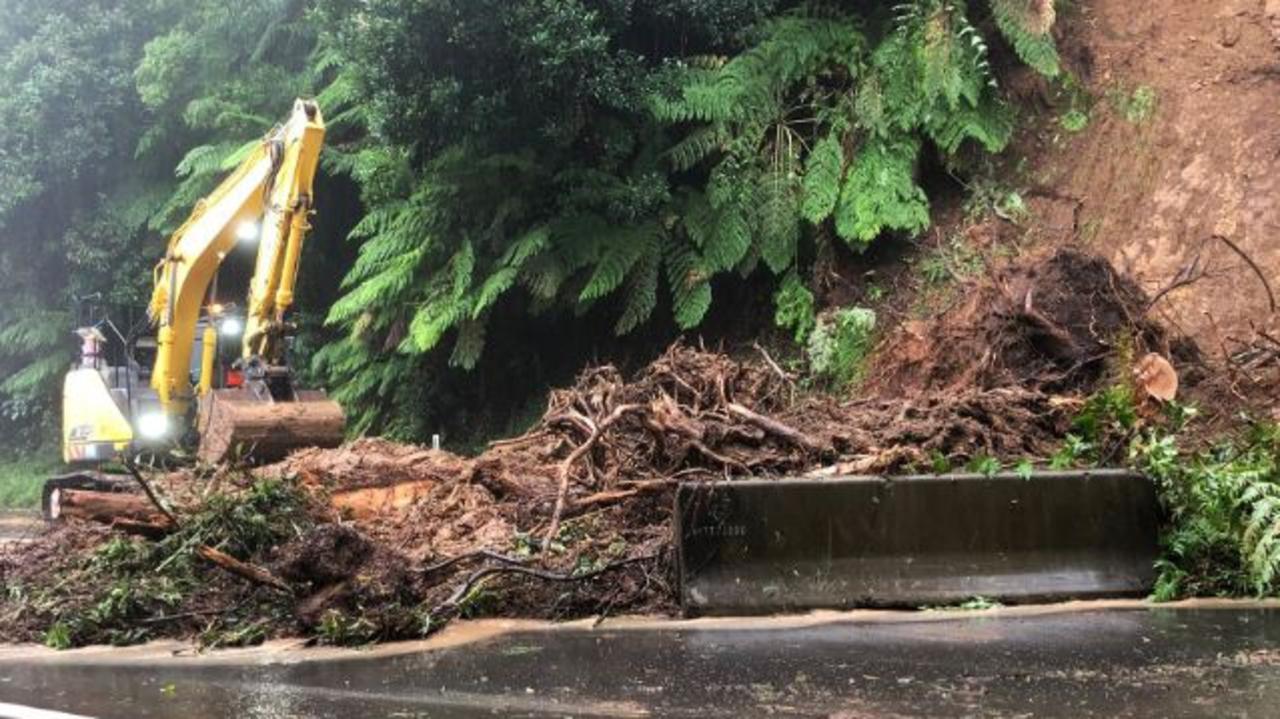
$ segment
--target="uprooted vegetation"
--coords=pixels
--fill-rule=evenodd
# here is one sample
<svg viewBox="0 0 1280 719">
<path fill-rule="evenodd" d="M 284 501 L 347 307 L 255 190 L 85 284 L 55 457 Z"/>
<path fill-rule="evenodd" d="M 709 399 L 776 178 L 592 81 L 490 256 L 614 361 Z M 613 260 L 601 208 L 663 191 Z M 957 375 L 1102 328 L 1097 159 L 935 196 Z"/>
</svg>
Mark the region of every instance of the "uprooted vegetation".
<svg viewBox="0 0 1280 719">
<path fill-rule="evenodd" d="M 1168 349 L 1170 340 L 1146 315 L 1148 299 L 1104 262 L 1074 253 L 1063 252 L 1001 269 L 972 286 L 971 299 L 927 325 L 904 328 L 887 341 L 856 399 L 809 393 L 767 356 L 734 357 L 679 343 L 630 379 L 609 365 L 586 370 L 572 387 L 552 392 L 542 420 L 525 435 L 496 442 L 476 458 L 367 438 L 333 450 L 306 449 L 277 464 L 252 470 L 220 470 L 212 479 L 183 475 L 152 482 L 168 489 L 176 520 L 155 538 L 138 538 L 97 526 L 67 525 L 0 559 L 2 639 L 44 641 L 55 646 L 134 641 L 157 636 L 197 636 L 208 645 L 240 644 L 276 635 L 300 634 L 339 644 L 425 635 L 457 616 L 499 615 L 562 618 L 597 614 L 675 611 L 670 519 L 673 488 L 681 481 L 926 471 L 960 466 L 1104 461 L 1100 453 L 1063 456 L 1063 437 L 1074 437 L 1078 448 L 1139 426 L 1113 417 L 1080 425 L 1098 401 L 1086 397 L 1127 372 L 1124 365 L 1137 352 Z M 1151 428 L 1158 414 L 1127 404 Z"/>
</svg>

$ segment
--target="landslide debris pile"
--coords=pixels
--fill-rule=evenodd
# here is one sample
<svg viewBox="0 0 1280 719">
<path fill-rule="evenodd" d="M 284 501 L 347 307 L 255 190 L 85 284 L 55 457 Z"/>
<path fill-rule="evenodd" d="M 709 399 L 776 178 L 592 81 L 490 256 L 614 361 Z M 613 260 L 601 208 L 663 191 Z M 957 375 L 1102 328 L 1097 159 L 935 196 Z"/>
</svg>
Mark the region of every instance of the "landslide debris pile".
<svg viewBox="0 0 1280 719">
<path fill-rule="evenodd" d="M 244 643 L 275 635 L 302 634 L 337 643 L 421 636 L 457 616 L 496 615 L 560 618 L 622 612 L 666 612 L 674 610 L 670 517 L 673 490 L 678 481 L 926 470 L 940 458 L 957 467 L 980 455 L 1012 460 L 1045 457 L 1055 450 L 1082 395 L 1095 389 L 1119 341 L 1151 346 L 1164 336 L 1143 319 L 1146 297 L 1098 259 L 1063 251 L 1041 262 L 1009 268 L 975 288 L 966 304 L 893 337 L 869 378 L 869 396 L 848 400 L 806 392 L 772 363 L 677 344 L 629 380 L 611 366 L 588 369 L 572 387 L 551 392 L 543 419 L 526 435 L 496 442 L 475 458 L 375 439 L 360 440 L 338 449 L 304 449 L 278 464 L 246 472 L 223 472 L 219 491 L 206 498 L 196 490 L 174 495 L 179 525 L 161 539 L 128 537 L 101 527 L 68 526 L 0 558 L 0 639 L 72 644 L 197 635 L 210 644 Z"/>
<path fill-rule="evenodd" d="M 961 302 L 931 321 L 904 323 L 872 369 L 872 387 L 881 394 L 896 396 L 977 388 L 1016 386 L 1052 393 L 1088 393 L 1100 382 L 1119 346 L 1126 343 L 1137 357 L 1148 351 L 1170 352 L 1170 345 L 1189 352 L 1147 317 L 1149 299 L 1134 281 L 1117 273 L 1105 259 L 1072 250 L 1059 250 L 1043 260 L 1011 264 L 996 271 L 991 277 L 967 287 Z"/>
</svg>

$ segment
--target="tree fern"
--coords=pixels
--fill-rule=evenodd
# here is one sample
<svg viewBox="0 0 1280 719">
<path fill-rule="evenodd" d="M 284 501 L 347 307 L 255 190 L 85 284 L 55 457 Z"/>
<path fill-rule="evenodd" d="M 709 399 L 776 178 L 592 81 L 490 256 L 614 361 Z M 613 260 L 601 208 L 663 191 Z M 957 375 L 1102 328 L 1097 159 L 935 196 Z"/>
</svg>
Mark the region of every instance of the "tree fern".
<svg viewBox="0 0 1280 719">
<path fill-rule="evenodd" d="M 409 392 L 364 379 L 363 375 L 417 371 L 452 338 L 451 365 L 475 367 L 493 323 L 513 312 L 563 312 L 566 318 L 609 312 L 619 335 L 633 331 L 654 315 L 664 283 L 677 327 L 695 328 L 712 308 L 712 281 L 729 273 L 774 276 L 777 320 L 802 340 L 813 328 L 815 297 L 800 278 L 821 244 L 837 237 L 859 249 L 888 232 L 917 233 L 929 225 L 928 201 L 915 175 L 923 148 L 956 155 L 968 142 L 992 153 L 1005 147 L 1012 125 L 994 87 L 986 43 L 965 1 L 915 0 L 882 14 L 844 3 L 809 0 L 740 32 L 746 45 L 702 55 L 668 57 L 643 85 L 634 103 L 601 109 L 623 78 L 612 77 L 571 103 L 549 95 L 541 120 L 490 97 L 514 116 L 494 115 L 490 107 L 462 100 L 471 89 L 442 80 L 419 106 L 384 92 L 318 48 L 309 80 L 352 126 L 368 133 L 325 154 L 326 170 L 348 174 L 358 185 L 367 212 L 350 235 L 361 247 L 328 320 L 347 331 L 325 372 L 341 384 L 340 358 L 362 378 L 345 398 L 393 414 L 414 400 Z M 360 97 L 371 91 L 386 103 L 405 106 L 397 124 L 378 125 L 381 109 Z M 422 142 L 383 143 L 377 134 L 423 135 Z M 412 428 L 415 420 L 401 417 L 399 427 Z M 395 74 L 374 79 L 399 85 Z"/>
</svg>

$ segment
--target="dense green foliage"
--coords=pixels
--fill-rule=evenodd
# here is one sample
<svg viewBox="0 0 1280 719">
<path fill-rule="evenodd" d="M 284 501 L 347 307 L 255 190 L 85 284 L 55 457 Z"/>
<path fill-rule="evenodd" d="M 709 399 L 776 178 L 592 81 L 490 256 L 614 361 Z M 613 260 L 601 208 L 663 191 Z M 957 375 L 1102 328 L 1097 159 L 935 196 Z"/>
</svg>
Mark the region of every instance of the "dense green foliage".
<svg viewBox="0 0 1280 719">
<path fill-rule="evenodd" d="M 885 232 L 917 233 L 929 225 L 929 208 L 917 170 L 926 152 L 954 160 L 966 144 L 992 153 L 1003 148 L 1011 132 L 1011 114 L 1001 101 L 979 23 L 997 24 L 983 3 L 917 1 L 879 10 L 851 9 L 840 3 L 724 3 L 717 14 L 702 11 L 711 3 L 504 3 L 384 2 L 322 2 L 340 53 L 356 59 L 350 79 L 367 99 L 363 113 L 375 144 L 362 143 L 349 157 L 368 212 L 352 234 L 362 247 L 327 321 L 347 334 L 320 354 L 317 368 L 357 419 L 357 428 L 421 436 L 422 370 L 443 344 L 453 366 L 474 367 L 494 326 L 529 313 L 570 318 L 604 313 L 620 335 L 654 320 L 693 329 L 708 315 L 718 286 L 737 277 L 777 283 L 777 320 L 803 339 L 814 322 L 813 298 L 803 279 L 807 263 L 833 241 L 859 251 Z M 1013 38 L 1032 36 L 1032 22 L 1016 23 L 1005 2 L 999 23 Z M 1045 27 L 1037 47 L 1053 49 Z"/>
<path fill-rule="evenodd" d="M 302 95 L 317 96 L 330 124 L 315 234 L 305 260 L 299 352 L 315 359 L 308 372 L 346 404 L 357 430 L 420 438 L 430 430 L 421 409 L 455 390 L 460 371 L 477 366 L 487 345 L 520 356 L 549 349 L 517 338 L 532 316 L 559 333 L 607 324 L 620 336 L 647 326 L 694 329 L 736 283 L 776 288 L 776 319 L 802 340 L 813 326 L 816 308 L 806 277 L 814 258 L 840 244 L 858 252 L 884 233 L 917 233 L 929 225 L 929 205 L 919 177 L 922 160 L 962 164 L 962 157 L 1003 149 L 1013 126 L 987 55 L 997 40 L 1046 76 L 1058 74 L 1051 4 L 1040 0 L 915 0 L 894 6 L 814 0 L 253 0 L 241 3 L 0 0 L 0 269 L 10 279 L 0 291 L 0 422 L 24 429 L 27 444 L 48 433 L 58 377 L 72 353 L 75 298 L 98 294 L 117 304 L 138 304 L 165 239 L 194 203 Z"/>
<path fill-rule="evenodd" d="M 861 307 L 849 307 L 840 309 L 818 319 L 808 341 L 807 355 L 812 373 L 817 377 L 827 381 L 837 388 L 844 387 L 858 380 L 862 375 L 864 362 L 871 349 L 871 343 L 876 323 L 875 311 Z"/>
<path fill-rule="evenodd" d="M 1131 388 L 1120 384 L 1097 393 L 1086 402 L 1054 463 L 1056 467 L 1132 465 L 1155 480 L 1168 517 L 1154 597 L 1160 601 L 1195 596 L 1275 595 L 1280 589 L 1280 427 L 1264 422 L 1250 424 L 1244 432 L 1204 450 L 1184 449 L 1184 436 L 1198 417 L 1195 408 L 1174 403 L 1166 406 L 1162 417 L 1153 418 L 1138 411 Z"/>
</svg>

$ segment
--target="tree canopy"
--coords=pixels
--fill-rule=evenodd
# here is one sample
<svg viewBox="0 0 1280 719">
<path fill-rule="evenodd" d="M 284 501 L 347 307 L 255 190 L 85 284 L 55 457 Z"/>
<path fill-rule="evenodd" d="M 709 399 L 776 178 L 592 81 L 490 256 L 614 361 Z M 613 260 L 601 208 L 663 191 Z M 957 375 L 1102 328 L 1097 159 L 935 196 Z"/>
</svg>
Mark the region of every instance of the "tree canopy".
<svg viewBox="0 0 1280 719">
<path fill-rule="evenodd" d="M 897 4 L 820 0 L 253 0 L 231 4 L 206 0 L 0 0 L 0 272 L 0 421 L 28 430 L 18 441 L 31 442 L 50 426 L 57 381 L 70 359 L 73 300 L 96 292 L 120 304 L 140 301 L 168 232 L 299 96 L 316 96 L 330 124 L 317 229 L 307 260 L 326 277 L 312 282 L 298 355 L 310 354 L 309 377 L 332 390 L 354 419 L 352 430 L 421 438 L 430 428 L 423 414 L 489 352 L 537 352 L 517 341 L 494 345 L 534 317 L 572 334 L 581 324 L 607 322 L 619 336 L 658 322 L 683 330 L 697 328 L 726 289 L 742 282 L 774 290 L 777 321 L 803 340 L 816 311 L 806 270 L 836 243 L 858 252 L 888 233 L 918 233 L 930 225 L 929 199 L 918 178 L 923 158 L 957 162 L 968 153 L 998 153 L 1009 140 L 1014 119 L 991 69 L 994 45 L 1048 76 L 1058 74 L 1051 3 L 1041 0 L 913 0 Z"/>
</svg>

